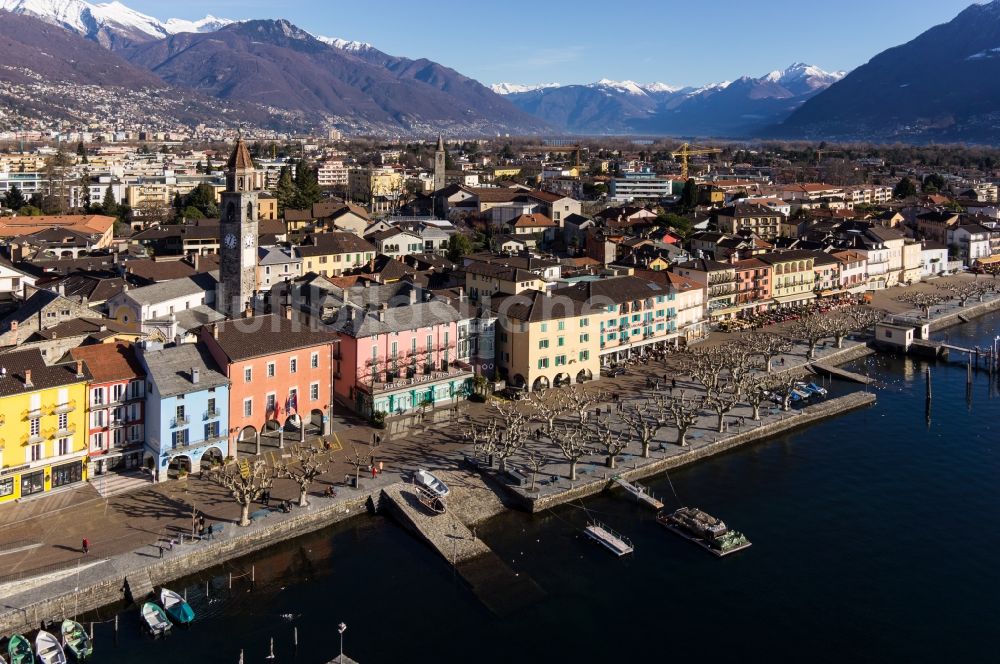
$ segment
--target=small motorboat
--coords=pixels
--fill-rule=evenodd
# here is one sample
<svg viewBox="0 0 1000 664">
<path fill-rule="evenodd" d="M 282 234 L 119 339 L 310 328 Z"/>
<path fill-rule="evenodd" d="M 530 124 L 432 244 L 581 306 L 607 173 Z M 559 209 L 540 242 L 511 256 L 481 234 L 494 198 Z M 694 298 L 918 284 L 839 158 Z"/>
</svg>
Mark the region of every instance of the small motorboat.
<svg viewBox="0 0 1000 664">
<path fill-rule="evenodd" d="M 827 390 L 824 388 L 815 384 L 811 382 L 807 384 L 803 383 L 798 383 L 797 386 L 800 389 L 808 392 L 813 395 L 823 396 L 827 396 Z"/>
<path fill-rule="evenodd" d="M 159 636 L 170 631 L 172 625 L 163 609 L 158 605 L 152 602 L 145 602 L 141 609 L 141 615 L 148 631 L 154 636 Z"/>
<path fill-rule="evenodd" d="M 92 641 L 86 631 L 80 623 L 67 619 L 61 623 L 61 631 L 64 647 L 78 661 L 83 661 L 92 655 L 93 651 Z"/>
<path fill-rule="evenodd" d="M 449 495 L 450 491 L 449 487 L 432 473 L 424 469 L 418 469 L 414 474 L 414 483 L 428 490 L 435 495 L 441 498 L 445 498 Z"/>
<path fill-rule="evenodd" d="M 38 632 L 35 638 L 35 650 L 38 661 L 42 664 L 66 664 L 67 660 L 63 649 L 58 639 L 52 634 L 43 630 Z"/>
<path fill-rule="evenodd" d="M 10 664 L 34 664 L 34 654 L 29 640 L 21 634 L 16 634 L 10 637 L 7 648 L 7 653 L 10 660 Z"/>
<path fill-rule="evenodd" d="M 166 588 L 162 588 L 160 594 L 160 602 L 172 621 L 178 624 L 187 625 L 191 623 L 195 618 L 195 614 L 193 610 L 187 602 L 182 596 L 175 592 Z"/>
</svg>

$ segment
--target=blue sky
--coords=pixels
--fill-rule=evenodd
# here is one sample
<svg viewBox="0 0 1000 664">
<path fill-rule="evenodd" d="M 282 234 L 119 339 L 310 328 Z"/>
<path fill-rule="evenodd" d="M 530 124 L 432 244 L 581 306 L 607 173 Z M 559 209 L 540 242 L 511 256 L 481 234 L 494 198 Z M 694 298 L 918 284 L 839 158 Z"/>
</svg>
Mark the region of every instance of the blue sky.
<svg viewBox="0 0 1000 664">
<path fill-rule="evenodd" d="M 476 0 L 378 1 L 306 0 L 123 0 L 129 6 L 162 19 L 173 17 L 195 19 L 208 13 L 229 18 L 285 18 L 315 34 L 367 41 L 387 53 L 414 58 L 427 57 L 488 84 L 503 81 L 522 83 L 588 83 L 603 78 L 660 81 L 675 85 L 699 85 L 749 74 L 757 76 L 800 60 L 831 71 L 858 67 L 883 49 L 908 41 L 931 26 L 950 20 L 972 0 L 839 0 L 815 3 L 809 0 L 575 0 L 481 2 Z"/>
</svg>

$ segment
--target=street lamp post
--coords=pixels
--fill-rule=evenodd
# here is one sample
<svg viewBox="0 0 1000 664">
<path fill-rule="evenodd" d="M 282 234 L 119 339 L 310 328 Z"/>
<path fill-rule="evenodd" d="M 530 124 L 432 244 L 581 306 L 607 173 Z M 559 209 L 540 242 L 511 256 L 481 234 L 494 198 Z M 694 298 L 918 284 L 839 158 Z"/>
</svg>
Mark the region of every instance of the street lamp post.
<svg viewBox="0 0 1000 664">
<path fill-rule="evenodd" d="M 342 622 L 338 624 L 338 632 L 340 636 L 340 651 L 339 660 L 340 664 L 343 664 L 343 635 L 347 628 L 345 623 Z"/>
</svg>

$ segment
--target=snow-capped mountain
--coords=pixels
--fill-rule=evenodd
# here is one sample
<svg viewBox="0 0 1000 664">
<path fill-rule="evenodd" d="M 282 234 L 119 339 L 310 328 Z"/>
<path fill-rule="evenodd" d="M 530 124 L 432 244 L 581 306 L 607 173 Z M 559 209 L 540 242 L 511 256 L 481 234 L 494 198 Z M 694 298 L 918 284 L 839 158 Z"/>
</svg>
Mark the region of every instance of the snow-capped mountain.
<svg viewBox="0 0 1000 664">
<path fill-rule="evenodd" d="M 210 14 L 201 19 L 192 21 L 191 20 L 171 18 L 162 23 L 163 28 L 170 34 L 189 33 L 196 33 L 213 32 L 235 22 L 232 19 L 220 18 Z"/>
<path fill-rule="evenodd" d="M 31 16 L 61 27 L 98 42 L 107 47 L 112 48 L 158 39 L 182 32 L 212 32 L 234 21 L 222 19 L 211 16 L 195 21 L 180 19 L 170 19 L 163 21 L 137 11 L 117 1 L 93 4 L 82 0 L 0 0 L 0 8 L 14 13 Z"/>
<path fill-rule="evenodd" d="M 809 98 L 843 78 L 844 72 L 827 72 L 817 67 L 795 62 L 787 68 L 771 72 L 761 77 L 744 76 L 734 81 L 724 81 L 697 87 L 679 87 L 660 82 L 645 84 L 630 80 L 603 79 L 587 85 L 541 86 L 520 86 L 508 83 L 493 86 L 493 91 L 504 95 L 519 107 L 552 124 L 574 133 L 671 133 L 728 136 L 747 135 L 766 125 L 780 122 Z"/>
<path fill-rule="evenodd" d="M 509 83 L 507 82 L 500 82 L 502 83 L 493 84 L 489 86 L 492 91 L 497 94 L 504 95 L 528 92 L 549 88 L 556 88 L 562 86 L 558 83 L 524 84 Z"/>
<path fill-rule="evenodd" d="M 350 40 L 334 37 L 329 37 L 316 35 L 315 38 L 319 41 L 339 49 L 351 52 L 356 52 L 369 50 L 375 47 L 371 44 L 366 42 L 354 40 Z"/>
</svg>

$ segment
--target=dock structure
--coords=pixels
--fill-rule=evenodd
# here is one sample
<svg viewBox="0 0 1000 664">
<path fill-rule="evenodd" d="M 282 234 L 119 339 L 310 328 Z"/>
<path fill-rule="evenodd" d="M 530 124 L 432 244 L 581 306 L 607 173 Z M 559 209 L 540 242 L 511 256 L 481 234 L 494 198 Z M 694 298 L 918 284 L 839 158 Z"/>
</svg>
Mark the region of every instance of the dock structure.
<svg viewBox="0 0 1000 664">
<path fill-rule="evenodd" d="M 447 513 L 434 513 L 421 504 L 417 487 L 403 483 L 399 483 L 383 488 L 382 505 L 388 504 L 391 513 L 406 527 L 415 533 L 433 547 L 449 562 L 455 565 L 489 553 L 490 549 L 480 539 L 476 538 L 469 528 L 457 518 Z"/>
<path fill-rule="evenodd" d="M 833 376 L 858 383 L 867 385 L 873 382 L 870 377 L 854 372 L 849 371 L 836 367 L 820 363 L 812 363 L 807 367 L 815 373 L 821 374 L 829 376 Z"/>
<path fill-rule="evenodd" d="M 638 500 L 637 501 L 657 511 L 663 509 L 664 506 L 662 502 L 650 494 L 648 488 L 636 482 L 630 482 L 619 475 L 611 479 L 612 484 L 622 487 L 627 492 Z"/>
<path fill-rule="evenodd" d="M 601 523 L 593 520 L 584 530 L 586 535 L 619 557 L 632 553 L 634 548 L 630 540 L 624 536 L 620 535 Z"/>
</svg>

